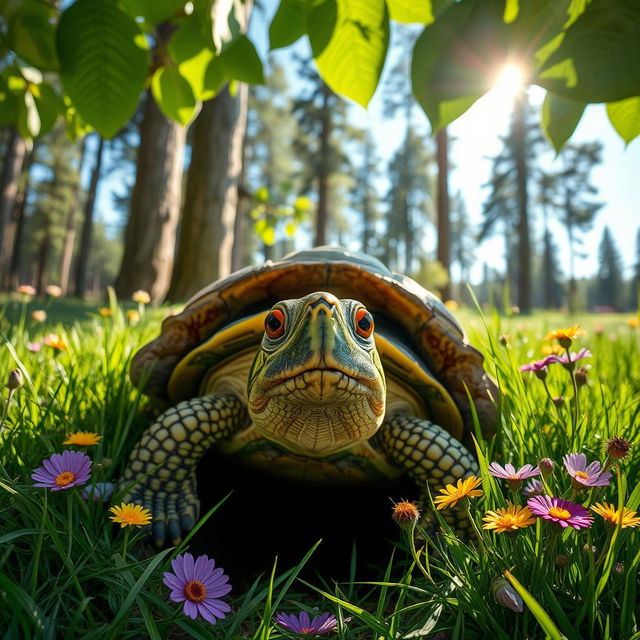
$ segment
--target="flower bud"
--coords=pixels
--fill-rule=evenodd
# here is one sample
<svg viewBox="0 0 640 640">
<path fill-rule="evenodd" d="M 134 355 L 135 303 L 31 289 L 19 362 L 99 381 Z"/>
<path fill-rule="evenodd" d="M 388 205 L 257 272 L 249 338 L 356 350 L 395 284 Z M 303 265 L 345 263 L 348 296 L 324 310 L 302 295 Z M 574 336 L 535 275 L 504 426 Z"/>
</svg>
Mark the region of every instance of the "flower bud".
<svg viewBox="0 0 640 640">
<path fill-rule="evenodd" d="M 590 545 L 587 543 L 585 543 L 582 548 L 582 550 L 584 554 L 588 554 L 590 553 L 594 555 L 597 553 L 597 547 L 594 545 Z"/>
<path fill-rule="evenodd" d="M 558 396 L 552 399 L 552 400 L 555 406 L 560 407 L 564 404 L 564 397 L 562 396 Z"/>
<path fill-rule="evenodd" d="M 534 371 L 535 376 L 541 380 L 547 379 L 546 378 L 548 374 L 548 371 L 546 367 L 542 367 L 544 368 L 536 369 Z"/>
<path fill-rule="evenodd" d="M 609 457 L 615 460 L 627 457 L 631 446 L 631 442 L 619 437 L 614 437 L 606 442 L 606 450 Z"/>
<path fill-rule="evenodd" d="M 613 569 L 616 574 L 620 575 L 624 573 L 625 569 L 624 563 L 620 562 L 619 562 L 614 565 Z"/>
<path fill-rule="evenodd" d="M 503 334 L 499 336 L 499 341 L 502 346 L 507 346 L 510 341 L 510 336 L 507 334 Z"/>
<path fill-rule="evenodd" d="M 585 365 L 576 369 L 575 374 L 574 373 L 577 386 L 581 387 L 588 383 L 588 369 Z"/>
<path fill-rule="evenodd" d="M 420 515 L 419 509 L 413 502 L 402 501 L 394 505 L 392 515 L 393 520 L 402 528 L 411 528 L 418 522 Z"/>
<path fill-rule="evenodd" d="M 561 336 L 557 338 L 559 343 L 563 348 L 568 350 L 571 346 L 572 344 L 572 339 L 567 336 Z"/>
<path fill-rule="evenodd" d="M 503 578 L 498 578 L 493 581 L 491 586 L 494 597 L 497 602 L 503 606 L 517 613 L 522 613 L 524 608 L 522 598 L 507 580 Z"/>
<path fill-rule="evenodd" d="M 23 386 L 23 375 L 20 369 L 13 369 L 9 374 L 6 385 L 6 387 L 12 391 L 19 388 Z"/>
<path fill-rule="evenodd" d="M 554 471 L 555 463 L 549 458 L 542 458 L 538 463 L 538 467 L 542 475 L 545 479 L 549 477 Z"/>
<path fill-rule="evenodd" d="M 567 556 L 563 554 L 558 554 L 560 555 L 557 555 L 554 561 L 555 567 L 561 569 L 566 568 L 569 564 L 570 562 L 568 556 Z"/>
</svg>

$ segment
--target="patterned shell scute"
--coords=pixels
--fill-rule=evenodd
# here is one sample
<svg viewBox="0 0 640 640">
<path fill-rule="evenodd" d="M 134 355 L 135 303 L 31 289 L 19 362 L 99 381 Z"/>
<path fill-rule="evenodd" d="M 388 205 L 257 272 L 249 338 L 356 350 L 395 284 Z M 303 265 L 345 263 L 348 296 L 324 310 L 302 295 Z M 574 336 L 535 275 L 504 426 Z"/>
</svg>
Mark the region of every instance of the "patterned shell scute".
<svg viewBox="0 0 640 640">
<path fill-rule="evenodd" d="M 405 340 L 447 389 L 460 410 L 468 433 L 474 432 L 469 397 L 473 400 L 485 438 L 495 432 L 497 392 L 496 385 L 483 369 L 483 356 L 467 343 L 460 325 L 438 298 L 409 277 L 395 273 L 374 257 L 336 247 L 325 246 L 290 254 L 280 261 L 243 269 L 213 283 L 191 298 L 182 312 L 164 320 L 160 336 L 142 348 L 132 360 L 131 375 L 133 383 L 162 404 L 176 401 L 168 396 L 168 382 L 175 367 L 182 358 L 224 326 L 258 310 L 266 310 L 279 300 L 300 297 L 316 291 L 328 291 L 339 297 L 356 299 L 363 303 L 374 315 L 378 314 L 390 321 L 401 340 Z"/>
</svg>

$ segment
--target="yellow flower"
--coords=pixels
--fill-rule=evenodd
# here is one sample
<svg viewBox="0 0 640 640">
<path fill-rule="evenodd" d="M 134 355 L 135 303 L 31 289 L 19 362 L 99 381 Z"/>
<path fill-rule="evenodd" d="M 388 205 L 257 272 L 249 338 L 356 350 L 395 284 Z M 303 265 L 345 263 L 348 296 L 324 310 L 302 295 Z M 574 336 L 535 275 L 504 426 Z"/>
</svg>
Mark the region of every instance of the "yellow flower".
<svg viewBox="0 0 640 640">
<path fill-rule="evenodd" d="M 627 325 L 632 328 L 636 328 L 640 326 L 640 319 L 637 317 L 632 317 L 627 320 Z"/>
<path fill-rule="evenodd" d="M 92 432 L 86 432 L 82 431 L 69 434 L 67 440 L 62 443 L 68 445 L 72 445 L 87 446 L 96 445 L 102 438 L 102 436 L 96 433 Z"/>
<path fill-rule="evenodd" d="M 148 292 L 142 290 L 138 290 L 133 293 L 132 298 L 133 301 L 140 304 L 148 304 L 151 300 L 150 296 Z"/>
<path fill-rule="evenodd" d="M 586 335 L 586 332 L 578 325 L 567 328 L 559 329 L 554 330 L 548 333 L 545 338 L 546 340 L 557 339 L 567 339 L 572 340 L 572 339 Z"/>
<path fill-rule="evenodd" d="M 47 314 L 45 310 L 40 309 L 38 310 L 34 310 L 31 315 L 32 319 L 36 322 L 40 322 L 41 323 L 45 322 L 47 318 Z"/>
<path fill-rule="evenodd" d="M 508 503 L 508 508 L 499 508 L 494 511 L 488 511 L 483 520 L 486 524 L 482 525 L 484 529 L 493 529 L 498 533 L 510 531 L 515 531 L 520 528 L 525 528 L 536 522 L 532 512 L 528 507 L 524 507 Z"/>
<path fill-rule="evenodd" d="M 48 295 L 52 297 L 60 297 L 62 294 L 62 289 L 60 286 L 56 285 L 48 285 L 45 290 Z"/>
<path fill-rule="evenodd" d="M 103 307 L 99 309 L 99 314 L 104 317 L 108 317 L 112 316 L 112 310 L 107 307 Z"/>
<path fill-rule="evenodd" d="M 142 507 L 142 506 L 131 503 L 125 504 L 124 503 L 118 506 L 111 507 L 110 510 L 114 515 L 109 517 L 113 522 L 121 524 L 121 528 L 128 526 L 144 526 L 150 524 L 152 516 L 149 510 Z"/>
<path fill-rule="evenodd" d="M 556 343 L 553 343 L 549 345 L 543 345 L 541 348 L 541 352 L 545 355 L 561 355 L 565 352 L 560 345 Z"/>
<path fill-rule="evenodd" d="M 619 525 L 623 528 L 640 526 L 640 517 L 636 517 L 636 512 L 623 507 L 622 512 L 616 509 L 614 505 L 606 503 L 597 503 L 590 507 L 594 512 L 602 516 L 605 520 L 614 525 Z"/>
<path fill-rule="evenodd" d="M 63 338 L 54 333 L 50 333 L 45 336 L 43 341 L 46 346 L 48 346 L 57 351 L 65 350 L 67 349 L 67 345 Z"/>
<path fill-rule="evenodd" d="M 450 299 L 444 302 L 445 307 L 450 311 L 454 311 L 458 310 L 459 306 L 458 302 L 455 300 Z"/>
<path fill-rule="evenodd" d="M 137 325 L 140 320 L 140 313 L 136 310 L 128 310 L 126 314 L 128 320 L 131 325 Z"/>
<path fill-rule="evenodd" d="M 459 500 L 464 498 L 481 496 L 483 491 L 475 488 L 481 484 L 480 478 L 472 475 L 463 480 L 458 480 L 456 485 L 449 484 L 443 489 L 438 490 L 444 495 L 438 496 L 433 500 L 439 510 L 455 506 Z"/>
</svg>

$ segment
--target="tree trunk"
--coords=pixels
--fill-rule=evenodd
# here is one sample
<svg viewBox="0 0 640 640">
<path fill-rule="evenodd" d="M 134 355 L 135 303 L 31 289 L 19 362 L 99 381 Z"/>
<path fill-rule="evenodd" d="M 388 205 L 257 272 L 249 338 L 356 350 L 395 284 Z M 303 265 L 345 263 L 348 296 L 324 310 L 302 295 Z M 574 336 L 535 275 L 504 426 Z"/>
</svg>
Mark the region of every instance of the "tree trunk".
<svg viewBox="0 0 640 640">
<path fill-rule="evenodd" d="M 11 216 L 14 211 L 15 202 L 18 191 L 18 184 L 26 151 L 26 143 L 15 127 L 11 127 L 9 140 L 7 145 L 2 172 L 0 176 L 0 263 L 3 267 L 2 272 L 3 277 L 6 269 L 9 265 L 13 238 L 8 238 L 8 230 Z"/>
<path fill-rule="evenodd" d="M 191 161 L 188 172 L 180 235 L 169 295 L 171 301 L 184 300 L 209 283 L 230 273 L 235 219 L 238 202 L 238 188 L 242 162 L 242 144 L 246 123 L 248 90 L 246 85 L 241 84 L 233 97 L 227 88 L 212 100 L 204 103 L 202 110 L 195 122 Z"/>
<path fill-rule="evenodd" d="M 180 210 L 184 153 L 187 129 L 167 119 L 159 110 L 150 92 L 147 92 L 142 123 L 140 129 L 140 144 L 138 150 L 136 179 L 132 194 L 129 219 L 126 227 L 124 252 L 120 270 L 115 283 L 115 290 L 120 298 L 127 299 L 137 290 L 147 290 L 155 303 L 163 302 L 169 287 L 174 258 L 176 229 Z"/>
<path fill-rule="evenodd" d="M 518 204 L 518 238 L 519 248 L 518 271 L 518 305 L 522 313 L 531 313 L 531 269 L 530 246 L 528 215 L 528 197 L 527 184 L 528 180 L 526 160 L 525 137 L 525 115 L 526 95 L 516 97 L 514 104 L 514 137 L 516 168 L 517 196 Z"/>
<path fill-rule="evenodd" d="M 38 258 L 36 280 L 35 287 L 39 294 L 42 294 L 47 285 L 47 268 L 51 245 L 51 223 L 47 216 L 44 226 L 44 233 L 38 253 Z"/>
<path fill-rule="evenodd" d="M 437 185 L 437 259 L 447 272 L 448 280 L 446 284 L 441 287 L 441 294 L 444 301 L 451 298 L 451 286 L 450 261 L 451 243 L 449 205 L 448 174 L 449 169 L 448 162 L 448 140 L 447 129 L 443 128 L 436 134 L 438 174 Z"/>
<path fill-rule="evenodd" d="M 246 252 L 249 204 L 246 192 L 243 196 L 239 189 L 234 223 L 233 240 L 231 258 L 231 271 L 233 272 L 240 269 L 247 264 L 246 259 Z M 247 160 L 247 149 L 246 136 L 243 136 L 242 142 L 241 163 L 241 170 L 239 176 L 239 185 L 244 185 L 245 183 Z"/>
<path fill-rule="evenodd" d="M 329 104 L 330 90 L 328 86 L 323 83 L 322 88 L 323 101 L 322 108 L 322 126 L 320 134 L 320 169 L 318 177 L 318 199 L 314 245 L 317 246 L 325 245 L 327 241 L 328 213 L 328 192 L 329 164 L 331 125 L 331 116 Z"/>
<path fill-rule="evenodd" d="M 544 305 L 547 310 L 554 306 L 553 293 L 553 268 L 551 240 L 551 236 L 548 228 L 547 205 L 543 195 L 544 238 L 544 254 L 543 258 L 544 278 Z"/>
<path fill-rule="evenodd" d="M 65 236 L 60 266 L 60 286 L 65 296 L 68 290 L 76 232 L 76 224 L 77 214 L 80 208 L 80 204 L 82 185 L 82 169 L 86 148 L 86 136 L 82 140 L 78 165 L 78 176 L 74 191 L 73 201 L 67 215 Z"/>
<path fill-rule="evenodd" d="M 95 165 L 91 175 L 89 190 L 86 198 L 84 210 L 84 219 L 82 227 L 81 238 L 76 264 L 75 293 L 76 297 L 84 297 L 87 285 L 87 274 L 93 224 L 95 202 L 102 161 L 104 145 L 104 139 L 99 136 L 95 157 Z"/>
</svg>

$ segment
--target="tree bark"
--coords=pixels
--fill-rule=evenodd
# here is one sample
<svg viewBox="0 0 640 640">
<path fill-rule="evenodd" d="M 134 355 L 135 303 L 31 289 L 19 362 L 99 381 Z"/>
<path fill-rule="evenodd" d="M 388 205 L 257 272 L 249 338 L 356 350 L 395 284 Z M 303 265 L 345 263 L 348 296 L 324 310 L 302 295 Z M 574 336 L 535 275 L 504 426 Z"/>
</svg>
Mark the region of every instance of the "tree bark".
<svg viewBox="0 0 640 640">
<path fill-rule="evenodd" d="M 518 305 L 522 313 L 531 313 L 531 268 L 530 245 L 528 214 L 528 195 L 527 184 L 528 180 L 527 171 L 525 142 L 525 114 L 526 96 L 522 95 L 516 98 L 514 102 L 514 126 L 513 130 L 515 150 L 518 211 L 518 246 L 519 250 L 518 263 Z"/>
<path fill-rule="evenodd" d="M 10 134 L 1 175 L 0 176 L 0 263 L 3 268 L 2 273 L 4 277 L 5 269 L 9 265 L 13 238 L 8 238 L 8 230 L 11 216 L 14 211 L 15 202 L 18 191 L 18 184 L 26 151 L 26 143 L 15 127 L 11 127 Z"/>
<path fill-rule="evenodd" d="M 100 135 L 95 156 L 95 165 L 91 175 L 90 184 L 84 209 L 84 219 L 82 227 L 81 239 L 76 263 L 75 294 L 78 297 L 84 297 L 86 292 L 87 282 L 87 274 L 93 224 L 95 202 L 102 161 L 104 145 L 104 140 Z"/>
<path fill-rule="evenodd" d="M 450 272 L 451 250 L 451 241 L 449 207 L 448 174 L 449 170 L 448 157 L 448 137 L 446 128 L 442 128 L 436 135 L 438 172 L 437 191 L 437 259 L 447 272 L 448 280 L 446 284 L 441 287 L 441 295 L 444 300 L 451 299 L 451 276 Z"/>
<path fill-rule="evenodd" d="M 115 283 L 115 291 L 121 299 L 129 298 L 137 290 L 147 290 L 155 303 L 163 302 L 169 287 L 174 258 L 176 229 L 180 210 L 184 153 L 186 138 L 186 129 L 166 118 L 159 110 L 151 95 L 147 92 L 143 120 L 140 129 L 140 145 L 138 150 L 136 179 L 132 195 L 129 219 L 126 227 L 124 253 L 119 273 Z"/>
<path fill-rule="evenodd" d="M 51 222 L 48 217 L 45 220 L 44 233 L 38 253 L 38 258 L 35 287 L 39 294 L 43 293 L 47 285 L 47 270 L 48 262 L 51 246 Z"/>
<path fill-rule="evenodd" d="M 315 246 L 325 245 L 327 241 L 328 213 L 328 184 L 330 160 L 329 161 L 330 147 L 331 123 L 331 116 L 329 104 L 330 92 L 331 91 L 327 85 L 323 83 L 322 88 L 323 103 L 322 104 L 322 126 L 320 134 L 320 168 L 318 178 L 318 201 L 316 217 L 316 225 L 314 243 Z"/>
<path fill-rule="evenodd" d="M 180 235 L 171 284 L 168 297 L 172 301 L 182 301 L 213 281 L 230 273 L 235 220 L 238 201 L 238 188 L 242 165 L 242 145 L 246 124 L 248 90 L 246 85 L 240 84 L 234 97 L 227 88 L 212 100 L 204 103 L 202 110 L 195 122 L 191 159 L 187 179 Z"/>
</svg>

